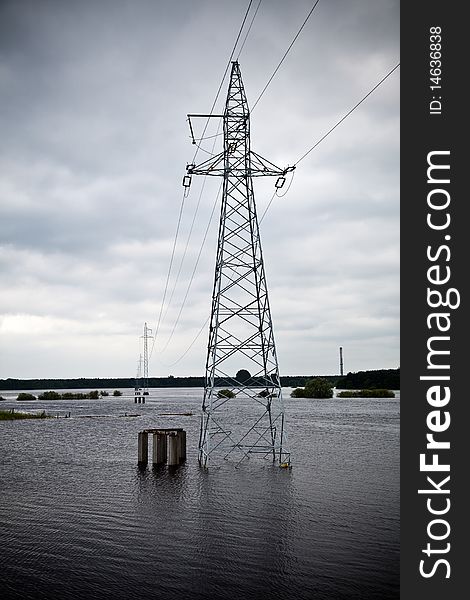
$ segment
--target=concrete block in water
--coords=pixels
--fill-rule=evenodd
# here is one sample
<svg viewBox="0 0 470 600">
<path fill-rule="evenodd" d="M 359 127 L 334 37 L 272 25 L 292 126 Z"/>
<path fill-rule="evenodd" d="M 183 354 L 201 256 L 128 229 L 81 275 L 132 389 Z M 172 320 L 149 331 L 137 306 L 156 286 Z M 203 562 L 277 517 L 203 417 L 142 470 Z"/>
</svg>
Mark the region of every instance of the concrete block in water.
<svg viewBox="0 0 470 600">
<path fill-rule="evenodd" d="M 179 430 L 177 434 L 178 440 L 178 449 L 179 463 L 185 462 L 186 458 L 186 432 L 183 430 L 180 431 Z"/>
<path fill-rule="evenodd" d="M 170 433 L 168 436 L 168 466 L 175 466 L 179 464 L 179 436 L 175 433 Z"/>
<path fill-rule="evenodd" d="M 160 433 L 153 433 L 153 465 L 162 464 L 167 463 L 167 435 Z"/>
<path fill-rule="evenodd" d="M 145 465 L 148 461 L 148 434 L 144 432 L 140 432 L 138 435 L 138 462 Z"/>
</svg>

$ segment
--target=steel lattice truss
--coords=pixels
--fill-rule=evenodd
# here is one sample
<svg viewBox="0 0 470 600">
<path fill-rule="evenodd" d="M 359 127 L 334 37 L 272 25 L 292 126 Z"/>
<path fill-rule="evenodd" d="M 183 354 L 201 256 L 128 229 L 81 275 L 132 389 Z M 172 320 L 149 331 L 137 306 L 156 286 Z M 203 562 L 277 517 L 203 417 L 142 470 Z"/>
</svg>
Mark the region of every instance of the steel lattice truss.
<svg viewBox="0 0 470 600">
<path fill-rule="evenodd" d="M 278 367 L 252 180 L 254 176 L 284 176 L 289 169 L 280 169 L 251 150 L 249 111 L 238 62 L 233 62 L 223 121 L 224 129 L 224 149 L 222 153 L 198 165 L 187 165 L 188 174 L 213 175 L 223 176 L 223 190 L 208 347 L 199 447 L 199 461 L 204 466 L 216 456 L 233 457 L 239 462 L 253 455 L 270 456 L 282 464 L 289 463 L 289 454 L 287 450 L 283 402 Z M 248 371 L 251 376 L 237 374 L 241 370 Z M 221 393 L 222 389 L 229 391 L 230 398 Z"/>
</svg>

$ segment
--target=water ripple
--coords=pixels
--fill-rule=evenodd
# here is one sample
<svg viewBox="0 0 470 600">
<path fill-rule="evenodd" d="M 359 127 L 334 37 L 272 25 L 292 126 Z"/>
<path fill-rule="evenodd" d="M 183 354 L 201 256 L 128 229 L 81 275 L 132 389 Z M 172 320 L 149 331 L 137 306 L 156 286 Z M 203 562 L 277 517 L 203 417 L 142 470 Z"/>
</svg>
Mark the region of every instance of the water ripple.
<svg viewBox="0 0 470 600">
<path fill-rule="evenodd" d="M 81 405 L 60 403 L 54 410 L 73 413 L 71 419 L 2 423 L 0 485 L 2 490 L 0 543 L 2 550 L 2 599 L 84 600 L 91 598 L 122 600 L 162 597 L 200 600 L 240 598 L 249 599 L 349 600 L 375 598 L 382 600 L 398 598 L 399 562 L 399 438 L 399 401 L 288 402 L 289 433 L 294 455 L 294 468 L 288 472 L 253 460 L 235 470 L 230 462 L 207 473 L 199 470 L 196 463 L 197 417 L 156 416 L 165 412 L 197 412 L 199 399 L 193 390 L 158 390 L 159 396 L 138 409 L 143 416 L 131 419 L 116 418 L 135 407 L 124 400 L 97 401 Z M 174 426 L 179 422 L 188 432 L 188 463 L 176 470 L 136 467 L 137 432 L 148 426 Z M 75 414 L 112 414 L 113 418 L 91 419 L 72 418 Z"/>
</svg>

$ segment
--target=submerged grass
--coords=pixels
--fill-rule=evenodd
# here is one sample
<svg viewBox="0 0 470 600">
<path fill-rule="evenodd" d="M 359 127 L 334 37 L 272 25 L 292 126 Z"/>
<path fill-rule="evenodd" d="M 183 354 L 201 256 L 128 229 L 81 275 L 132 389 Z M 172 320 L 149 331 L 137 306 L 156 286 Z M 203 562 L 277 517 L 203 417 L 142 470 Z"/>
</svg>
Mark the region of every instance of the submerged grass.
<svg viewBox="0 0 470 600">
<path fill-rule="evenodd" d="M 13 409 L 9 410 L 0 410 L 0 420 L 12 420 L 33 419 L 37 419 L 52 418 L 43 411 L 35 414 L 16 411 Z"/>
<path fill-rule="evenodd" d="M 393 391 L 385 389 L 362 389 L 364 390 L 350 391 L 342 391 L 337 394 L 337 397 L 342 398 L 394 398 L 395 394 Z"/>
</svg>

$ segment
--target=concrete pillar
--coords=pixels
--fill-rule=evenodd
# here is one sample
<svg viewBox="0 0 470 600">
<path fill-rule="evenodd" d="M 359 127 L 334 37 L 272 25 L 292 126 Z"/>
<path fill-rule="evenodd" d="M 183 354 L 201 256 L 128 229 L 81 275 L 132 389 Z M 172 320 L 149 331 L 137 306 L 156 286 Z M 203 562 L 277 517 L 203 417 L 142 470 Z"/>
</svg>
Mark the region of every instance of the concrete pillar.
<svg viewBox="0 0 470 600">
<path fill-rule="evenodd" d="M 168 466 L 175 466 L 179 464 L 179 440 L 178 435 L 174 433 L 170 433 L 168 436 Z"/>
<path fill-rule="evenodd" d="M 167 435 L 159 433 L 153 433 L 153 464 L 155 465 L 162 464 L 167 462 Z"/>
<path fill-rule="evenodd" d="M 182 444 L 181 460 L 182 462 L 186 461 L 186 433 L 184 430 L 181 432 Z"/>
<path fill-rule="evenodd" d="M 138 462 L 141 464 L 148 464 L 148 434 L 144 432 L 140 432 L 138 435 Z"/>
<path fill-rule="evenodd" d="M 186 432 L 182 430 L 177 433 L 178 443 L 178 453 L 179 463 L 185 462 L 186 458 Z"/>
<path fill-rule="evenodd" d="M 183 454 L 183 438 L 181 434 L 181 430 L 176 433 L 176 437 L 178 441 L 178 465 L 181 461 L 181 458 Z"/>
</svg>

